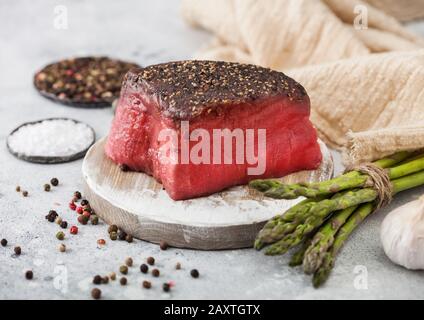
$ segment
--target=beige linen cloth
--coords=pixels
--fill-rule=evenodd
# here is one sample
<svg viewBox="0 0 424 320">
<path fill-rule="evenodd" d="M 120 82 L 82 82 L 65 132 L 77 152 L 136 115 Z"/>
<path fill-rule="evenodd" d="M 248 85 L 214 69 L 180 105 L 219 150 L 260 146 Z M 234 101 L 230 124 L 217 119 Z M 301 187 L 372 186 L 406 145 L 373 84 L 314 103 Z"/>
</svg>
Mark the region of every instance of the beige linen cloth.
<svg viewBox="0 0 424 320">
<path fill-rule="evenodd" d="M 343 150 L 345 165 L 373 160 L 400 150 L 410 150 L 424 147 L 424 48 L 424 40 L 406 30 L 398 20 L 407 20 L 424 17 L 424 0 L 254 0 L 183 0 L 182 12 L 185 20 L 195 27 L 201 27 L 214 33 L 217 37 L 198 54 L 195 58 L 253 63 L 285 72 L 305 86 L 311 99 L 312 112 L 311 118 L 322 139 L 331 146 Z"/>
</svg>

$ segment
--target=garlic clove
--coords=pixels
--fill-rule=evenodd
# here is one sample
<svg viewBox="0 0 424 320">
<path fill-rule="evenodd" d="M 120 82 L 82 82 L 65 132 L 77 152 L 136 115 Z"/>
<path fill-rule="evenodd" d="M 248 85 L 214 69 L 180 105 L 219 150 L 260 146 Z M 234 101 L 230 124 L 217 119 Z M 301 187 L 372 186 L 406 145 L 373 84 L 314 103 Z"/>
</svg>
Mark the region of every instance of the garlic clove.
<svg viewBox="0 0 424 320">
<path fill-rule="evenodd" d="M 383 247 L 386 254 L 393 262 L 406 268 L 414 270 L 424 269 L 424 197 L 406 204 L 394 210 L 387 215 L 383 221 L 381 228 L 380 236 Z"/>
</svg>

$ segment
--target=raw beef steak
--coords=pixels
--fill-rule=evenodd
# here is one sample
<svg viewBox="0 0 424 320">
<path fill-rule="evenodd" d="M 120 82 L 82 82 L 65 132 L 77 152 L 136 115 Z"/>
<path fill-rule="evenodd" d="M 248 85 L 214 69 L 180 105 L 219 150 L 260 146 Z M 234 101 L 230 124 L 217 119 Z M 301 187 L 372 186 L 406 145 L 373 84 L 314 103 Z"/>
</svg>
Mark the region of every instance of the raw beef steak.
<svg viewBox="0 0 424 320">
<path fill-rule="evenodd" d="M 209 195 L 235 185 L 245 184 L 254 179 L 284 176 L 295 171 L 318 168 L 322 158 L 315 130 L 309 120 L 310 104 L 308 96 L 302 86 L 282 73 L 252 65 L 207 61 L 182 61 L 156 65 L 129 71 L 125 77 L 117 110 L 105 149 L 108 157 L 118 164 L 124 164 L 132 170 L 145 172 L 160 181 L 172 199 L 179 200 Z"/>
</svg>

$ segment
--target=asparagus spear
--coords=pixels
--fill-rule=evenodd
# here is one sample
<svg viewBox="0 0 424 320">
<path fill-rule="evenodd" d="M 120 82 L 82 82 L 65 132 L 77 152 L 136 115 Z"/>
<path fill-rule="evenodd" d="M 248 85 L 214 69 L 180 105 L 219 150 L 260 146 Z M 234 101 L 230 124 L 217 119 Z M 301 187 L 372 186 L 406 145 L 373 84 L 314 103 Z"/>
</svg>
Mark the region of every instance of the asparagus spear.
<svg viewBox="0 0 424 320">
<path fill-rule="evenodd" d="M 297 266 L 302 265 L 304 258 L 304 256 L 307 250 L 311 244 L 312 242 L 312 237 L 306 238 L 298 250 L 293 254 L 289 263 L 289 266 L 293 267 Z"/>
<path fill-rule="evenodd" d="M 278 199 L 293 199 L 302 196 L 309 198 L 314 198 L 323 195 L 327 195 L 354 188 L 362 187 L 366 187 L 370 185 L 370 177 L 357 171 L 352 171 L 337 177 L 323 182 L 291 184 L 284 184 L 278 180 L 273 179 L 263 180 L 255 180 L 250 183 L 251 187 L 263 192 L 265 196 Z M 424 158 L 419 158 L 402 165 L 388 170 L 389 176 L 393 179 L 422 170 L 424 169 Z M 392 156 L 374 162 L 374 164 L 382 168 L 388 168 L 406 159 L 412 153 L 408 152 L 401 152 Z"/>
<path fill-rule="evenodd" d="M 373 189 L 367 188 L 348 192 L 347 192 L 340 196 L 335 198 L 323 200 L 315 203 L 311 203 L 304 223 L 298 224 L 292 233 L 286 235 L 275 232 L 273 234 L 274 239 L 280 239 L 266 250 L 265 254 L 272 255 L 283 254 L 293 247 L 300 243 L 308 233 L 321 226 L 327 217 L 334 211 L 341 210 L 363 203 L 374 201 L 377 196 L 377 192 Z"/>
<path fill-rule="evenodd" d="M 376 190 L 369 188 L 346 192 L 340 196 L 331 199 L 327 199 L 317 202 L 310 202 L 300 207 L 306 210 L 299 210 L 298 213 L 303 213 L 296 220 L 276 226 L 267 232 L 268 237 L 263 238 L 263 233 L 258 234 L 257 240 L 255 242 L 255 248 L 260 249 L 266 244 L 276 242 L 268 248 L 265 254 L 270 255 L 284 254 L 289 249 L 300 243 L 306 235 L 316 228 L 322 225 L 325 219 L 334 211 L 341 210 L 364 203 L 375 201 L 378 195 Z M 399 192 L 419 186 L 424 184 L 424 170 L 392 181 L 393 195 Z M 287 230 L 294 230 L 289 234 Z M 284 230 L 284 232 L 279 231 Z"/>
<path fill-rule="evenodd" d="M 357 205 L 349 208 L 342 210 L 333 215 L 318 231 L 313 238 L 310 246 L 306 250 L 303 261 L 303 266 L 305 273 L 310 274 L 314 273 L 318 269 L 322 262 L 326 253 L 333 243 L 337 232 L 344 224 L 349 217 L 357 208 Z"/>
<path fill-rule="evenodd" d="M 322 264 L 316 271 L 313 276 L 313 284 L 315 288 L 319 287 L 327 280 L 329 275 L 331 271 L 334 266 L 336 256 L 349 236 L 362 221 L 373 212 L 374 205 L 371 203 L 367 203 L 362 205 L 352 214 L 344 225 L 340 229 L 337 233 L 332 247 L 326 253 L 323 258 Z"/>
</svg>

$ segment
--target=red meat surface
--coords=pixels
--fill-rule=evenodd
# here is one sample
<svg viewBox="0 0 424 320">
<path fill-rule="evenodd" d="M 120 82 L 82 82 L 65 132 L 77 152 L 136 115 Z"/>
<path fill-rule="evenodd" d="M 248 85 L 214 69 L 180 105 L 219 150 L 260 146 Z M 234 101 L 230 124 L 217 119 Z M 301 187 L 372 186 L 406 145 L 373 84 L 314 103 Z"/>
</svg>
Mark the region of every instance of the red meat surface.
<svg viewBox="0 0 424 320">
<path fill-rule="evenodd" d="M 132 170 L 144 172 L 156 178 L 163 186 L 172 199 L 179 200 L 209 195 L 232 186 L 246 184 L 251 180 L 260 178 L 281 177 L 290 173 L 307 169 L 317 169 L 322 158 L 315 130 L 309 120 L 310 106 L 309 99 L 303 87 L 282 73 L 255 66 L 232 63 L 204 61 L 182 61 L 152 66 L 127 73 L 124 81 L 120 99 L 105 149 L 107 155 L 117 164 L 124 164 Z M 224 140 L 220 138 L 221 146 L 214 145 L 213 132 L 218 129 L 242 130 L 245 143 L 248 129 L 252 132 L 254 137 L 252 147 L 256 156 L 260 153 L 261 163 L 265 165 L 259 175 L 254 175 L 247 169 L 259 166 L 247 160 L 246 142 L 243 148 L 237 149 L 236 139 L 232 139 L 232 158 L 224 160 Z M 193 163 L 191 158 L 187 164 L 182 160 L 185 149 L 191 152 L 202 139 L 188 142 L 188 148 L 184 149 L 181 142 L 182 128 L 185 124 L 189 126 L 189 133 L 202 128 L 204 134 L 209 133 L 210 141 L 205 140 L 209 146 L 211 152 L 210 163 Z M 261 152 L 258 145 L 258 130 L 266 130 L 266 147 Z M 160 137 L 161 133 L 171 131 L 177 135 L 177 143 L 173 143 Z M 172 163 L 163 160 L 164 150 L 173 151 L 177 156 L 177 160 Z M 244 161 L 237 162 L 237 152 L 243 149 Z M 221 164 L 214 161 L 214 154 L 221 155 Z"/>
</svg>

